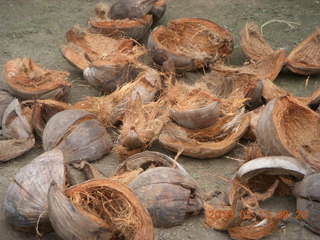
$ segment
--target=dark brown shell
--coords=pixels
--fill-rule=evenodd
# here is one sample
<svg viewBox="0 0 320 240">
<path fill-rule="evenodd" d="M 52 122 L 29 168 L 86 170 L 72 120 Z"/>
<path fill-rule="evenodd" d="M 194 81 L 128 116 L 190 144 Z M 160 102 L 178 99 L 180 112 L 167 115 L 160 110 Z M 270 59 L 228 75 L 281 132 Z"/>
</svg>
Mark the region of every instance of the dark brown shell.
<svg viewBox="0 0 320 240">
<path fill-rule="evenodd" d="M 147 209 L 153 221 L 154 226 L 159 227 L 169 227 L 182 224 L 188 215 L 199 213 L 202 210 L 204 202 L 201 191 L 195 181 L 191 177 L 176 169 L 164 167 L 157 167 L 159 168 L 150 169 L 137 176 L 129 185 L 129 186 Z"/>
<path fill-rule="evenodd" d="M 211 21 L 195 18 L 184 18 L 182 19 L 172 20 L 168 22 L 167 27 L 163 26 L 160 26 L 154 29 L 150 35 L 148 41 L 148 46 L 153 60 L 156 64 L 161 65 L 170 58 L 173 61 L 176 71 L 179 72 L 189 71 L 205 67 L 210 63 L 223 59 L 231 53 L 233 49 L 233 43 L 231 34 L 227 31 Z"/>
<path fill-rule="evenodd" d="M 79 184 L 68 189 L 63 193 L 54 182 L 51 186 L 48 194 L 49 208 L 49 214 L 52 225 L 59 236 L 66 240 L 81 239 L 99 239 L 103 240 L 114 239 L 120 235 L 126 239 L 145 240 L 154 240 L 154 232 L 151 219 L 146 210 L 128 187 L 118 182 L 107 179 L 95 179 Z"/>
<path fill-rule="evenodd" d="M 2 125 L 2 121 L 4 113 L 7 107 L 13 99 L 13 98 L 7 91 L 0 89 L 0 129 Z"/>
<path fill-rule="evenodd" d="M 97 33 L 102 34 L 106 36 L 113 37 L 121 37 L 126 36 L 124 37 L 132 38 L 138 40 L 144 36 L 152 25 L 153 21 L 152 15 L 146 15 L 139 19 L 135 19 L 109 20 L 93 19 L 88 22 L 90 26 L 89 31 L 93 33 Z"/>
<path fill-rule="evenodd" d="M 63 155 L 61 151 L 56 149 L 51 151 L 43 153 L 21 169 L 16 175 L 13 181 L 8 188 L 4 203 L 5 215 L 7 221 L 14 226 L 22 230 L 35 232 L 37 223 L 39 220 L 40 232 L 42 227 L 44 231 L 50 230 L 51 226 L 48 215 L 47 208 L 48 203 L 47 196 L 50 184 L 53 180 L 57 183 L 59 187 L 63 188 L 65 183 L 65 168 Z"/>
<path fill-rule="evenodd" d="M 79 110 L 65 110 L 58 113 L 49 120 L 43 132 L 43 146 L 45 150 L 49 150 L 55 148 L 62 150 L 64 154 L 66 161 L 70 162 L 74 162 L 82 160 L 92 161 L 100 158 L 109 152 L 113 145 L 111 137 L 103 126 L 90 113 Z"/>
<path fill-rule="evenodd" d="M 4 73 L 5 79 L 15 96 L 16 96 L 22 99 L 62 99 L 66 97 L 70 91 L 71 85 L 66 79 L 69 73 L 65 72 L 55 71 L 46 69 L 40 66 L 35 63 L 29 58 L 16 58 L 18 59 L 11 60 L 6 63 L 4 67 Z"/>
</svg>

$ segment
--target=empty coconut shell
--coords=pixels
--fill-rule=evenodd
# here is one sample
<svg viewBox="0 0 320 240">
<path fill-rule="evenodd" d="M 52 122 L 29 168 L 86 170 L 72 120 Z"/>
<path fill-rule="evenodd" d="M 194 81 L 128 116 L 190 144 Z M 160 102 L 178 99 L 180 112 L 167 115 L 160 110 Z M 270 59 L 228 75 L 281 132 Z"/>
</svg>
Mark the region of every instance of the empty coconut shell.
<svg viewBox="0 0 320 240">
<path fill-rule="evenodd" d="M 302 215 L 300 217 L 305 224 L 306 227 L 315 233 L 320 234 L 320 224 L 319 226 L 320 218 L 320 202 L 319 204 L 320 196 L 320 191 L 319 193 L 320 185 L 320 173 L 315 173 L 307 176 L 300 182 L 296 184 L 294 189 L 294 193 L 297 198 L 297 212 Z"/>
<path fill-rule="evenodd" d="M 118 0 L 111 6 L 108 15 L 109 18 L 114 20 L 117 19 L 138 19 L 144 17 L 150 10 L 157 1 L 158 0 Z"/>
<path fill-rule="evenodd" d="M 164 26 L 160 26 L 154 29 L 150 35 L 148 41 L 148 46 L 153 60 L 156 64 L 161 65 L 170 58 L 173 62 L 177 72 L 189 71 L 206 67 L 210 63 L 212 63 L 222 59 L 229 55 L 233 49 L 233 44 L 232 37 L 228 31 L 222 28 L 213 22 L 207 20 L 195 18 L 183 18 L 169 21 L 166 27 Z"/>
<path fill-rule="evenodd" d="M 129 185 L 129 186 L 147 209 L 153 221 L 154 226 L 159 227 L 169 227 L 182 224 L 187 216 L 198 213 L 202 210 L 204 202 L 201 191 L 195 181 L 188 175 L 176 169 L 164 167 L 157 167 L 159 168 L 150 169 L 137 176 Z"/>
<path fill-rule="evenodd" d="M 38 225 L 40 231 L 46 231 L 51 230 L 47 209 L 48 204 L 47 195 L 51 181 L 55 181 L 59 187 L 63 187 L 65 183 L 65 175 L 66 175 L 63 155 L 61 151 L 56 149 L 51 151 L 43 153 L 21 169 L 16 175 L 14 179 L 8 188 L 5 198 L 4 205 L 6 221 L 18 228 L 25 231 L 36 232 L 36 225 Z"/>
<path fill-rule="evenodd" d="M 159 0 L 154 3 L 154 4 L 151 8 L 149 12 L 153 17 L 153 24 L 157 23 L 163 16 L 165 14 L 166 8 L 166 0 Z"/>
<path fill-rule="evenodd" d="M 262 36 L 258 27 L 255 23 L 247 23 L 244 28 L 240 33 L 240 45 L 243 52 L 248 58 L 257 61 L 262 58 L 273 53 L 274 52 L 272 48 L 266 41 Z"/>
<path fill-rule="evenodd" d="M 43 146 L 46 151 L 55 148 L 60 149 L 63 153 L 67 162 L 76 162 L 82 160 L 92 161 L 100 158 L 106 154 L 111 150 L 113 144 L 110 136 L 100 122 L 94 118 L 94 116 L 87 112 L 79 110 L 65 110 L 56 114 L 49 120 L 44 129 L 43 134 Z"/>
<path fill-rule="evenodd" d="M 65 80 L 70 73 L 58 71 L 48 70 L 40 66 L 35 63 L 29 58 L 16 58 L 18 59 L 11 60 L 6 63 L 4 67 L 4 75 L 5 79 L 15 96 L 16 96 L 22 99 L 62 99 L 66 97 L 71 89 L 71 84 Z"/>
<path fill-rule="evenodd" d="M 4 113 L 7 107 L 13 99 L 13 98 L 7 91 L 0 89 L 0 129 L 2 125 L 2 121 Z"/>
<path fill-rule="evenodd" d="M 290 53 L 286 60 L 286 67 L 295 73 L 305 75 L 320 74 L 320 29 L 318 29 L 309 36 L 295 48 Z"/>
<path fill-rule="evenodd" d="M 267 104 L 265 109 L 261 112 L 256 129 L 257 133 L 257 140 L 261 148 L 263 154 L 268 155 L 280 155 L 293 156 L 297 158 L 308 162 L 308 164 L 315 168 L 319 168 L 319 161 L 311 158 L 320 159 L 320 148 L 319 150 L 320 140 L 319 136 L 320 132 L 320 118 L 318 114 L 292 97 L 280 97 L 282 98 L 274 99 Z M 305 156 L 310 156 L 311 159 L 306 159 Z"/>
<path fill-rule="evenodd" d="M 265 106 L 266 105 L 263 105 L 258 108 L 249 112 L 250 118 L 250 123 L 245 134 L 243 136 L 244 139 L 251 141 L 256 141 L 256 127 L 258 123 L 259 118 L 262 111 L 264 110 Z"/>
<path fill-rule="evenodd" d="M 63 193 L 59 187 L 54 183 L 51 184 L 48 196 L 50 221 L 57 234 L 65 240 L 82 239 L 123 239 L 146 240 L 154 240 L 154 232 L 152 222 L 148 213 L 129 188 L 118 182 L 107 179 L 97 179 L 95 180 L 90 180 L 72 187 L 68 189 Z"/>
</svg>

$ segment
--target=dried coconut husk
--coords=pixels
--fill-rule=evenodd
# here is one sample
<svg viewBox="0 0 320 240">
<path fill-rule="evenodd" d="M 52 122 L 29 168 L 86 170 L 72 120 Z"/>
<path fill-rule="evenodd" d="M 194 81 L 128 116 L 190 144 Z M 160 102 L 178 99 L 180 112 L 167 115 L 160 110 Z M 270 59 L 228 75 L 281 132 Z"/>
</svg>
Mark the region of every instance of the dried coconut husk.
<svg viewBox="0 0 320 240">
<path fill-rule="evenodd" d="M 152 59 L 155 63 L 161 66 L 167 59 L 171 58 L 177 72 L 181 72 L 194 70 L 208 66 L 209 63 L 213 63 L 226 57 L 233 51 L 233 43 L 231 34 L 226 30 L 222 28 L 215 23 L 208 20 L 193 18 L 184 18 L 169 21 L 166 27 L 164 26 L 160 26 L 153 30 L 150 35 L 148 41 L 148 47 L 151 53 Z"/>
<path fill-rule="evenodd" d="M 92 33 L 98 33 L 106 36 L 115 38 L 124 37 L 131 38 L 137 40 L 141 39 L 147 32 L 151 26 L 153 22 L 153 18 L 151 14 L 142 17 L 138 19 L 123 19 L 119 20 L 99 19 L 93 19 L 89 20 L 89 31 Z"/>
<path fill-rule="evenodd" d="M 202 192 L 196 182 L 188 175 L 179 170 L 166 167 L 159 167 L 157 168 L 149 169 L 136 177 L 129 185 L 129 186 L 147 209 L 153 221 L 154 226 L 159 227 L 170 227 L 182 224 L 187 216 L 193 215 L 198 213 L 202 210 L 204 201 L 203 200 Z"/>
<path fill-rule="evenodd" d="M 118 140 L 120 144 L 120 148 L 116 147 L 115 146 L 115 150 L 121 158 L 126 158 L 136 153 L 139 148 L 141 151 L 150 145 L 158 136 L 164 124 L 169 121 L 169 111 L 168 104 L 164 101 L 151 102 L 147 104 L 143 104 L 139 93 L 136 98 L 132 100 L 127 103 L 126 109 L 123 120 L 123 124 Z M 125 149 L 121 148 L 122 145 Z"/>
<path fill-rule="evenodd" d="M 146 70 L 139 74 L 135 81 L 127 83 L 120 87 L 115 91 L 111 94 L 103 97 L 90 97 L 83 101 L 77 102 L 73 108 L 85 110 L 93 114 L 105 127 L 109 127 L 113 125 L 117 120 L 122 120 L 125 112 L 127 103 L 132 99 L 135 99 L 139 94 L 144 105 L 145 104 L 153 101 L 163 87 L 162 84 L 162 80 L 158 71 L 148 68 Z"/>
<path fill-rule="evenodd" d="M 64 152 L 63 153 L 67 162 L 71 163 L 83 160 L 92 161 L 100 158 L 109 152 L 113 146 L 113 143 L 111 137 L 99 121 L 94 118 L 94 116 L 87 112 L 79 110 L 64 110 L 51 117 L 45 127 L 43 133 L 43 147 L 46 151 L 54 148 L 59 149 Z"/>
<path fill-rule="evenodd" d="M 162 18 L 166 11 L 166 1 L 168 0 L 159 0 L 154 3 L 154 4 L 151 8 L 149 12 L 153 17 L 153 24 L 159 23 L 157 22 Z"/>
<path fill-rule="evenodd" d="M 250 116 L 250 122 L 246 132 L 243 136 L 244 139 L 251 141 L 256 141 L 256 127 L 258 123 L 259 118 L 262 111 L 264 110 L 265 106 L 266 105 L 263 105 L 258 108 L 253 110 L 248 113 Z"/>
<path fill-rule="evenodd" d="M 63 56 L 75 66 L 80 69 L 83 70 L 92 64 L 101 65 L 103 64 L 107 66 L 110 65 L 111 69 L 115 64 L 119 70 L 124 69 L 126 64 L 137 62 L 138 58 L 142 56 L 146 52 L 145 48 L 140 45 L 135 45 L 134 40 L 121 38 L 116 39 L 98 34 L 91 33 L 81 30 L 79 26 L 75 26 L 66 33 L 67 44 L 62 45 L 61 50 Z"/>
<path fill-rule="evenodd" d="M 232 67 L 220 64 L 216 64 L 212 66 L 212 69 L 219 72 L 226 73 L 242 73 L 253 74 L 257 76 L 257 78 L 267 80 L 273 81 L 278 75 L 282 68 L 285 61 L 285 52 L 282 50 L 278 50 L 270 54 L 259 59 L 259 60 L 240 67 Z"/>
<path fill-rule="evenodd" d="M 261 152 L 261 150 L 258 143 L 256 142 L 250 142 L 249 144 L 244 147 L 243 160 L 244 160 L 243 163 L 247 162 L 254 159 L 259 158 L 264 156 Z"/>
<path fill-rule="evenodd" d="M 13 99 L 13 97 L 6 91 L 2 89 L 0 89 L 0 129 L 2 126 L 2 121 L 4 113 L 7 107 Z"/>
<path fill-rule="evenodd" d="M 143 17 L 149 12 L 152 7 L 157 1 L 158 0 L 129 0 L 131 1 L 125 0 L 118 0 L 111 6 L 109 11 L 108 12 L 108 16 L 109 18 L 114 20 L 119 19 L 138 19 Z"/>
<path fill-rule="evenodd" d="M 272 82 L 268 80 L 263 80 L 262 97 L 265 103 L 267 103 L 276 98 L 287 96 L 291 96 L 291 94 L 287 91 L 281 88 Z"/>
<path fill-rule="evenodd" d="M 243 52 L 248 58 L 257 61 L 262 58 L 273 53 L 274 52 L 271 46 L 266 41 L 262 36 L 258 27 L 255 23 L 247 23 L 240 33 L 240 45 Z"/>
<path fill-rule="evenodd" d="M 128 187 L 118 182 L 107 179 L 96 179 L 90 180 L 67 189 L 64 193 L 53 183 L 50 188 L 48 196 L 49 202 L 49 215 L 53 226 L 57 234 L 64 239 L 68 240 L 75 239 L 112 239 L 119 238 L 139 240 L 154 240 L 154 232 L 151 218 L 146 210 Z"/>
<path fill-rule="evenodd" d="M 70 83 L 66 81 L 67 77 L 70 73 L 59 71 L 48 70 L 35 63 L 29 58 L 16 58 L 18 59 L 11 60 L 6 63 L 4 67 L 4 75 L 5 79 L 12 91 L 14 95 L 22 99 L 62 99 L 66 97 L 70 91 L 71 85 Z"/>
<path fill-rule="evenodd" d="M 257 126 L 257 140 L 263 153 L 267 155 L 280 155 L 293 156 L 301 160 L 305 161 L 314 168 L 320 167 L 318 159 L 320 158 L 319 144 L 320 146 L 319 130 L 320 118 L 318 114 L 292 97 L 280 97 L 282 98 L 275 99 L 269 102 L 261 113 Z M 308 160 L 309 155 L 310 159 Z"/>
<path fill-rule="evenodd" d="M 31 232 L 35 232 L 38 230 L 46 232 L 52 230 L 48 215 L 47 208 L 48 203 L 47 198 L 48 191 L 51 181 L 56 181 L 59 187 L 63 187 L 66 181 L 65 176 L 66 175 L 63 155 L 61 151 L 57 149 L 44 153 L 37 157 L 24 167 L 15 175 L 14 179 L 9 186 L 5 198 L 4 205 L 6 221 L 17 228 L 24 231 Z"/>
<path fill-rule="evenodd" d="M 302 42 L 295 48 L 290 53 L 286 60 L 286 67 L 293 72 L 298 74 L 305 75 L 320 74 L 320 29 L 318 29 L 314 32 L 306 39 Z"/>
<path fill-rule="evenodd" d="M 311 109 L 315 111 L 319 108 L 320 104 L 320 87 L 318 87 L 312 94 L 311 96 L 305 97 L 297 97 L 297 98 L 302 104 L 306 105 Z"/>
</svg>

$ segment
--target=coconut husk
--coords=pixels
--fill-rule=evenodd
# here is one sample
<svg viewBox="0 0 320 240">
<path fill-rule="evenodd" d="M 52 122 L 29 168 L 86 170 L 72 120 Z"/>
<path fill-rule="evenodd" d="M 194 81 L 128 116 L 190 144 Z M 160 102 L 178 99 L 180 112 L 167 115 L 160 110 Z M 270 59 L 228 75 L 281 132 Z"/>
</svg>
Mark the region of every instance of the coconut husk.
<svg viewBox="0 0 320 240">
<path fill-rule="evenodd" d="M 276 98 L 287 96 L 291 96 L 291 94 L 287 91 L 281 88 L 272 82 L 268 80 L 263 80 L 262 99 L 263 97 L 264 102 L 267 103 Z"/>
<path fill-rule="evenodd" d="M 123 19 L 119 20 L 97 19 L 99 18 L 89 20 L 89 28 L 88 30 L 92 33 L 98 33 L 110 37 L 117 38 L 124 37 L 131 38 L 137 40 L 141 39 L 147 32 L 151 26 L 153 22 L 153 17 L 149 14 L 137 19 Z"/>
<path fill-rule="evenodd" d="M 293 156 L 301 160 L 306 160 L 305 156 L 310 156 L 311 158 L 308 164 L 315 168 L 319 168 L 319 161 L 317 160 L 320 156 L 319 147 L 320 142 L 319 135 L 319 129 L 320 120 L 319 115 L 309 108 L 303 105 L 298 101 L 292 97 L 282 97 L 282 98 L 271 100 L 261 114 L 257 126 L 257 139 L 263 153 L 269 155 L 280 155 Z M 316 159 L 314 163 L 312 159 Z"/>
<path fill-rule="evenodd" d="M 249 112 L 250 118 L 250 123 L 245 134 L 243 136 L 244 139 L 251 141 L 256 141 L 256 127 L 258 123 L 259 118 L 262 111 L 264 110 L 265 106 L 266 105 L 263 105 L 258 108 Z"/>
<path fill-rule="evenodd" d="M 302 104 L 307 106 L 311 109 L 315 111 L 319 108 L 320 104 L 320 87 L 318 87 L 312 94 L 311 96 L 303 97 L 296 97 L 297 100 Z"/>
<path fill-rule="evenodd" d="M 1 153 L 0 158 L 0 162 L 3 162 L 8 161 L 22 155 L 26 152 L 30 150 L 35 144 L 35 139 L 33 138 L 24 138 L 18 139 L 12 138 L 14 139 L 2 140 L 0 142 L 0 151 Z"/>
<path fill-rule="evenodd" d="M 159 0 L 154 3 L 154 4 L 151 8 L 149 12 L 153 17 L 153 24 L 155 24 L 159 22 L 159 21 L 164 15 L 166 11 L 166 4 L 167 0 Z"/>
<path fill-rule="evenodd" d="M 273 53 L 274 52 L 271 46 L 266 41 L 262 36 L 258 27 L 255 23 L 247 23 L 240 33 L 240 45 L 243 52 L 248 58 L 257 61 L 264 57 Z"/>
<path fill-rule="evenodd" d="M 96 238 L 107 239 L 123 238 L 128 239 L 143 240 L 141 239 L 154 240 L 154 232 L 152 222 L 146 210 L 128 187 L 118 182 L 107 179 L 96 179 L 90 180 L 67 189 L 64 193 L 53 183 L 50 188 L 48 196 L 49 202 L 49 215 L 53 226 L 57 234 L 64 239 L 92 239 Z"/>
<path fill-rule="evenodd" d="M 4 75 L 5 79 L 12 91 L 14 95 L 22 99 L 62 99 L 66 97 L 70 91 L 71 85 L 70 83 L 66 81 L 67 77 L 70 73 L 59 71 L 48 70 L 35 63 L 29 58 L 16 58 L 18 59 L 11 60 L 6 63 L 4 67 Z"/>
<path fill-rule="evenodd" d="M 113 125 L 116 121 L 123 119 L 124 113 L 126 109 L 127 102 L 131 99 L 135 99 L 139 94 L 144 105 L 145 104 L 153 101 L 163 87 L 161 78 L 159 72 L 148 67 L 145 71 L 139 74 L 135 81 L 127 83 L 120 87 L 115 91 L 111 94 L 103 97 L 90 97 L 83 101 L 77 102 L 73 108 L 85 110 L 93 114 L 105 127 L 109 127 Z"/>
<path fill-rule="evenodd" d="M 138 19 L 143 17 L 149 12 L 152 7 L 157 1 L 158 0 L 135 0 L 131 1 L 125 0 L 118 0 L 111 6 L 108 15 L 109 18 L 114 20 L 119 19 Z"/>
<path fill-rule="evenodd" d="M 319 74 L 320 72 L 320 29 L 315 30 L 308 38 L 301 42 L 297 47 L 293 49 L 289 55 L 286 60 L 286 67 L 293 72 L 298 74 L 305 75 Z"/>
<path fill-rule="evenodd" d="M 226 73 L 243 73 L 252 74 L 257 76 L 257 78 L 267 80 L 273 81 L 277 77 L 281 70 L 285 61 L 285 52 L 282 50 L 279 50 L 275 51 L 271 54 L 265 56 L 256 61 L 240 67 L 232 67 L 220 64 L 216 64 L 212 66 L 212 69 L 219 72 Z"/>
<path fill-rule="evenodd" d="M 110 69 L 114 65 L 118 65 L 119 69 L 123 68 L 125 64 L 137 62 L 137 59 L 142 56 L 146 52 L 145 48 L 140 45 L 135 45 L 134 40 L 119 38 L 121 39 L 116 39 L 98 34 L 91 33 L 81 30 L 79 26 L 75 26 L 66 33 L 67 44 L 62 45 L 61 50 L 63 56 L 74 65 L 78 68 L 82 70 L 88 67 L 92 64 L 101 65 L 110 65 Z"/>
<path fill-rule="evenodd" d="M 76 163 L 72 164 L 73 166 L 74 167 L 78 169 L 78 170 L 82 170 L 84 173 L 87 181 L 88 180 L 96 178 L 106 178 L 106 177 L 99 169 L 88 162 L 86 161 L 82 161 L 78 164 Z"/>
<path fill-rule="evenodd" d="M 4 113 L 7 107 L 13 99 L 13 98 L 7 91 L 0 89 L 0 129 L 2 126 L 2 121 Z"/>
<path fill-rule="evenodd" d="M 148 39 L 148 46 L 150 50 L 153 62 L 161 66 L 170 57 L 173 61 L 176 72 L 181 72 L 204 68 L 210 63 L 212 63 L 222 59 L 229 55 L 233 49 L 233 44 L 232 37 L 229 32 L 212 22 L 207 20 L 195 18 L 184 18 L 169 21 L 166 27 L 164 26 L 160 26 L 153 30 Z"/>
<path fill-rule="evenodd" d="M 125 172 L 121 174 L 113 176 L 110 177 L 110 179 L 121 182 L 123 184 L 127 185 L 133 181 L 136 177 L 144 171 L 142 168 L 139 168 L 134 170 Z"/>
<path fill-rule="evenodd" d="M 258 143 L 256 142 L 250 142 L 249 144 L 244 147 L 243 160 L 244 160 L 243 164 L 244 163 L 257 158 L 263 157 L 263 153 L 262 155 L 261 150 Z"/>
</svg>

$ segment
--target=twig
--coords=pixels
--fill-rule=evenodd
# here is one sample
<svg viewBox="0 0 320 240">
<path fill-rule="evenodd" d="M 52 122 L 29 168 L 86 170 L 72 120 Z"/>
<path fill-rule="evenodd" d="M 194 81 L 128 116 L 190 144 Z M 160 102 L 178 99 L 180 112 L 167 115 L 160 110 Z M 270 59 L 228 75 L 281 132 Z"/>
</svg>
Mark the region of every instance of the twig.
<svg viewBox="0 0 320 240">
<path fill-rule="evenodd" d="M 293 24 L 298 25 L 302 25 L 299 23 L 293 22 L 289 22 L 285 20 L 280 20 L 274 19 L 269 21 L 268 21 L 263 24 L 260 28 L 261 35 L 263 36 L 263 27 L 264 27 L 269 24 L 272 23 L 276 22 L 283 23 L 287 24 L 290 28 L 290 29 L 294 29 L 294 28 Z"/>
</svg>

